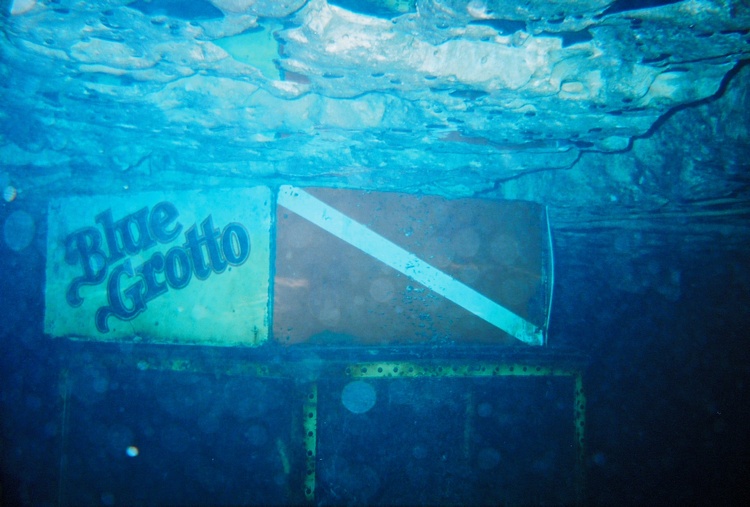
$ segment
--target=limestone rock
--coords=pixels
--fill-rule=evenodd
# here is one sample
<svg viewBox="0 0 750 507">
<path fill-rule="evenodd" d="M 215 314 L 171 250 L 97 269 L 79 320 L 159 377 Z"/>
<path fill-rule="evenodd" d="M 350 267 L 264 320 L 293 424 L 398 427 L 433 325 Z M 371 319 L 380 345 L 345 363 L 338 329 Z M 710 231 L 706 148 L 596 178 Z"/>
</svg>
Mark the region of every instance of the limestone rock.
<svg viewBox="0 0 750 507">
<path fill-rule="evenodd" d="M 145 177 L 156 166 L 189 174 L 191 183 L 256 180 L 428 192 L 452 196 L 522 197 L 547 202 L 561 211 L 574 207 L 623 206 L 645 212 L 689 197 L 706 200 L 734 195 L 743 166 L 736 154 L 747 148 L 748 119 L 729 103 L 668 135 L 660 134 L 667 119 L 730 92 L 746 103 L 746 93 L 730 83 L 750 55 L 750 7 L 743 1 L 533 0 L 521 3 L 501 0 L 376 0 L 353 2 L 342 0 L 208 0 L 185 3 L 168 0 L 16 1 L 5 7 L 0 45 L 0 84 L 4 98 L 1 116 L 0 159 L 8 172 L 18 172 L 26 187 L 56 193 L 59 188 L 22 172 L 32 154 L 44 154 L 36 163 L 62 173 L 73 168 L 92 177 L 70 183 L 84 191 L 158 187 L 165 182 Z M 728 141 L 700 155 L 689 135 L 707 141 L 700 125 Z M 689 162 L 665 172 L 650 165 L 675 166 L 667 145 L 679 153 L 689 148 Z M 128 156 L 122 147 L 139 146 Z"/>
</svg>

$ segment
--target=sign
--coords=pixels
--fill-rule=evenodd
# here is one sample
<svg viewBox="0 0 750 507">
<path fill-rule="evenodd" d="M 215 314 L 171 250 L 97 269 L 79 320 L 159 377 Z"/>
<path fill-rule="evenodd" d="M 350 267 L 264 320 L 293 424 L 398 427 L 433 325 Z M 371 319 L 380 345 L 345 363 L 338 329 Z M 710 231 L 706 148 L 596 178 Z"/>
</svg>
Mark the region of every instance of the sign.
<svg viewBox="0 0 750 507">
<path fill-rule="evenodd" d="M 167 343 L 256 346 L 266 341 L 269 333 L 268 304 L 270 264 L 271 192 L 266 186 L 222 191 L 144 193 L 118 197 L 72 197 L 51 202 L 49 212 L 45 331 L 50 335 L 104 341 L 137 340 L 158 343 Z"/>
<path fill-rule="evenodd" d="M 552 292 L 551 244 L 545 207 L 529 202 L 468 199 L 449 200 L 440 197 L 350 190 L 281 186 L 275 196 L 268 187 L 211 191 L 130 194 L 126 196 L 73 197 L 52 201 L 49 212 L 45 331 L 52 336 L 89 340 L 237 346 L 258 346 L 272 339 L 283 344 L 366 345 L 435 343 L 544 344 Z"/>
<path fill-rule="evenodd" d="M 302 189 L 283 185 L 278 193 L 273 333 L 276 340 L 286 344 L 307 342 L 347 344 L 422 343 L 443 341 L 544 345 L 552 292 L 552 264 L 550 236 L 545 208 L 533 203 L 513 201 L 500 202 L 471 199 L 449 200 L 437 197 L 320 188 Z"/>
</svg>

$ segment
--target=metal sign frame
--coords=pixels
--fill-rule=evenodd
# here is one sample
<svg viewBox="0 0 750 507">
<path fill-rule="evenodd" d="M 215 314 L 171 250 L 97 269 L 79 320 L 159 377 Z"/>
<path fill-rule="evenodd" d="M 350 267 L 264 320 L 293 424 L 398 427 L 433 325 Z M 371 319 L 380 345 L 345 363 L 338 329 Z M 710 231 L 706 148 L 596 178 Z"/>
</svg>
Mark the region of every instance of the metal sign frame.
<svg viewBox="0 0 750 507">
<path fill-rule="evenodd" d="M 380 380 L 397 379 L 409 380 L 443 378 L 463 379 L 480 378 L 502 382 L 503 378 L 566 377 L 572 379 L 574 388 L 571 394 L 574 420 L 571 421 L 576 451 L 574 477 L 576 503 L 584 504 L 586 483 L 585 462 L 586 401 L 581 360 L 577 357 L 560 355 L 531 360 L 527 357 L 500 357 L 496 360 L 479 359 L 465 349 L 452 360 L 440 356 L 421 359 L 406 359 L 398 352 L 378 361 L 363 361 L 361 354 L 350 349 L 332 352 L 349 358 L 336 360 L 331 359 L 332 350 L 317 349 L 314 358 L 323 359 L 320 379 Z M 141 345 L 126 358 L 109 344 L 100 344 L 97 356 L 102 363 L 119 371 L 137 370 L 146 371 L 207 373 L 216 378 L 237 376 L 295 380 L 310 350 L 275 362 L 256 355 L 239 358 L 220 353 L 223 349 L 216 349 L 214 354 L 202 355 L 200 359 L 191 359 L 183 355 L 166 354 L 148 345 Z M 289 486 L 298 501 L 314 504 L 316 500 L 317 474 L 317 459 L 320 448 L 318 432 L 320 390 L 318 381 L 312 380 L 307 386 L 297 408 L 300 418 L 300 427 L 290 436 L 304 452 L 304 458 L 297 457 L 299 481 Z M 69 354 L 68 367 L 60 374 L 61 416 L 60 481 L 58 485 L 58 505 L 66 505 L 66 490 L 67 442 L 70 425 L 71 370 L 91 358 L 90 354 L 79 351 Z"/>
<path fill-rule="evenodd" d="M 257 347 L 237 347 L 215 346 L 201 347 L 201 354 L 189 354 L 191 348 L 139 339 L 132 339 L 130 354 L 121 354 L 119 342 L 62 340 L 57 343 L 68 362 L 60 377 L 62 435 L 59 466 L 58 505 L 66 505 L 67 442 L 70 430 L 72 373 L 92 357 L 119 371 L 189 372 L 211 374 L 217 378 L 242 376 L 300 382 L 299 373 L 311 355 L 319 361 L 319 378 L 309 380 L 296 410 L 300 417 L 290 435 L 303 453 L 292 466 L 297 472 L 293 501 L 315 503 L 318 484 L 317 461 L 321 443 L 319 438 L 320 396 L 332 394 L 321 390 L 321 379 L 385 381 L 389 379 L 411 380 L 440 378 L 501 380 L 510 377 L 567 377 L 573 380 L 573 429 L 576 462 L 574 474 L 576 500 L 581 504 L 585 498 L 584 445 L 586 405 L 580 359 L 546 348 L 497 346 L 494 333 L 505 333 L 510 340 L 532 345 L 545 345 L 551 307 L 553 266 L 551 233 L 548 216 L 543 208 L 547 231 L 537 231 L 548 243 L 541 248 L 550 258 L 542 260 L 540 277 L 545 304 L 543 320 L 533 323 L 411 252 L 304 189 L 285 185 L 269 192 L 269 199 L 262 205 L 270 208 L 268 249 L 262 252 L 269 257 L 267 316 L 273 321 L 274 287 L 277 224 L 273 210 L 285 209 L 346 243 L 489 324 L 493 331 L 493 345 L 477 343 L 449 344 L 429 348 L 420 343 L 403 344 L 386 342 L 374 344 L 352 343 L 347 347 L 309 344 L 285 346 L 272 334 Z M 171 234 L 170 212 L 166 208 L 155 219 L 156 228 Z M 96 271 L 98 264 L 84 264 L 84 270 Z M 213 234 L 213 224 L 207 224 L 205 236 Z M 227 345 L 207 341 L 204 345 Z M 83 249 L 94 248 L 82 241 Z M 371 361 L 374 354 L 380 359 Z"/>
</svg>

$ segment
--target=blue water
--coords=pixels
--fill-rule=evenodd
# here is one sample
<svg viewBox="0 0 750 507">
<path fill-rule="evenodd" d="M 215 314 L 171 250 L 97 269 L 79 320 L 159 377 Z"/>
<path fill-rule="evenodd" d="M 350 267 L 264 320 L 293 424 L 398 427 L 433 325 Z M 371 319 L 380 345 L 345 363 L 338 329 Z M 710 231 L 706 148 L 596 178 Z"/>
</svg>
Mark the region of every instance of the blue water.
<svg viewBox="0 0 750 507">
<path fill-rule="evenodd" d="M 6 505 L 179 505 L 296 504 L 306 502 L 301 486 L 305 471 L 303 404 L 312 381 L 318 385 L 315 503 L 325 505 L 381 504 L 414 505 L 451 504 L 568 504 L 577 500 L 576 449 L 573 440 L 572 379 L 564 377 L 368 379 L 377 398 L 363 400 L 365 412 L 348 410 L 342 395 L 351 378 L 326 375 L 326 363 L 353 352 L 290 352 L 286 349 L 246 358 L 271 365 L 298 364 L 289 379 L 230 374 L 206 348 L 75 343 L 51 339 L 42 332 L 44 277 L 44 211 L 36 209 L 36 241 L 19 253 L 2 245 L 3 353 L 0 357 L 3 497 Z M 747 395 L 748 262 L 739 251 L 682 251 L 679 245 L 654 250 L 632 269 L 654 271 L 654 263 L 666 263 L 680 271 L 682 292 L 675 301 L 652 289 L 633 293 L 613 289 L 613 278 L 623 274 L 610 268 L 623 253 L 602 246 L 600 235 L 578 238 L 575 248 L 557 250 L 556 300 L 550 336 L 551 349 L 575 349 L 585 354 L 584 377 L 587 397 L 585 458 L 586 500 L 595 504 L 677 504 L 738 502 L 748 490 L 740 480 L 746 472 L 748 402 Z M 207 372 L 155 371 L 145 366 L 184 357 L 206 366 Z M 450 349 L 410 350 L 408 360 L 431 359 Z M 5 220 L 10 207 L 1 208 Z"/>
<path fill-rule="evenodd" d="M 547 348 L 469 346 L 441 341 L 409 346 L 346 346 L 347 336 L 323 335 L 336 345 L 313 344 L 286 347 L 272 341 L 257 349 L 123 343 L 76 342 L 44 334 L 47 197 L 9 194 L 0 203 L 0 305 L 0 505 L 409 505 L 744 505 L 750 496 L 750 346 L 750 256 L 743 242 L 689 238 L 676 228 L 670 232 L 644 219 L 644 233 L 619 226 L 557 231 L 552 223 L 555 258 L 554 301 Z M 195 2 L 190 9 L 173 1 L 132 3 L 132 7 L 148 14 L 162 14 L 191 19 L 213 19 L 218 13 L 206 2 Z M 554 375 L 452 375 L 452 367 L 515 363 L 557 368 Z M 400 371 L 385 379 L 347 366 L 382 360 Z M 34 119 L 17 118 L 4 137 L 31 136 L 39 126 Z M 609 12 L 624 12 L 673 1 L 614 1 Z M 399 11 L 386 2 L 358 10 L 387 19 Z M 404 374 L 409 365 L 444 365 L 424 375 Z M 492 24 L 503 34 L 521 29 L 511 21 Z M 569 34 L 565 45 L 592 37 L 586 30 Z M 583 391 L 577 391 L 576 374 L 582 375 Z"/>
</svg>

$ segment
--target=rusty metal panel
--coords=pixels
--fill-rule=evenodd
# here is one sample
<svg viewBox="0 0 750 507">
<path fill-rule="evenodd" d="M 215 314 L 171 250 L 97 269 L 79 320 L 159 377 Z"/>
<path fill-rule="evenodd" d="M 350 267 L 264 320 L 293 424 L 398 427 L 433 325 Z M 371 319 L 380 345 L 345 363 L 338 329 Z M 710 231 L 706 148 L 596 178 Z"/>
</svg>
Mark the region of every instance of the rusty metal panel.
<svg viewBox="0 0 750 507">
<path fill-rule="evenodd" d="M 439 197 L 336 189 L 283 187 L 279 190 L 273 306 L 275 340 L 285 344 L 309 343 L 340 344 L 401 344 L 455 342 L 511 345 L 521 342 L 538 345 L 544 343 L 551 296 L 552 259 L 545 208 L 530 202 L 466 199 L 450 200 Z M 401 256 L 395 262 L 388 257 Z"/>
</svg>

